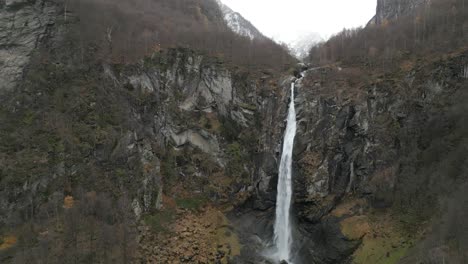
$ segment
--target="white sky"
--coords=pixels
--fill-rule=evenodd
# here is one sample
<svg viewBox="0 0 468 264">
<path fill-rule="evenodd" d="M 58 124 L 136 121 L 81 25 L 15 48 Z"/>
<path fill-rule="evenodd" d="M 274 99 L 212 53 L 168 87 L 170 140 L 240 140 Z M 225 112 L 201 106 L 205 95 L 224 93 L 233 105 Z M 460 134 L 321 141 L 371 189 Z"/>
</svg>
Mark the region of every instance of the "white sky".
<svg viewBox="0 0 468 264">
<path fill-rule="evenodd" d="M 287 43 L 305 34 L 315 32 L 320 34 L 323 38 L 327 38 L 345 28 L 351 28 L 364 25 L 374 16 L 377 2 L 377 0 L 359 0 L 355 1 L 347 0 L 220 0 L 224 3 L 253 23 L 259 30 L 267 36 Z"/>
</svg>

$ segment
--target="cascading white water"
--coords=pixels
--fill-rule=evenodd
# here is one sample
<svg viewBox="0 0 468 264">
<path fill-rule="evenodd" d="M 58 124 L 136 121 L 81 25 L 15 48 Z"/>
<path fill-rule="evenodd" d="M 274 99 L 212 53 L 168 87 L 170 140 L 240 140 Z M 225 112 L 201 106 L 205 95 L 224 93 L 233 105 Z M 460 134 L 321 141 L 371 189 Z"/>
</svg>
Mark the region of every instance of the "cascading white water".
<svg viewBox="0 0 468 264">
<path fill-rule="evenodd" d="M 274 258 L 280 261 L 286 260 L 289 264 L 291 260 L 292 230 L 290 220 L 290 210 L 292 195 L 292 163 L 293 147 L 296 130 L 296 116 L 294 100 L 294 94 L 295 84 L 294 81 L 291 85 L 291 100 L 288 112 L 287 121 L 287 125 L 284 137 L 283 150 L 279 170 L 279 176 L 277 190 L 276 215 L 274 229 L 274 241 L 276 249 Z"/>
</svg>

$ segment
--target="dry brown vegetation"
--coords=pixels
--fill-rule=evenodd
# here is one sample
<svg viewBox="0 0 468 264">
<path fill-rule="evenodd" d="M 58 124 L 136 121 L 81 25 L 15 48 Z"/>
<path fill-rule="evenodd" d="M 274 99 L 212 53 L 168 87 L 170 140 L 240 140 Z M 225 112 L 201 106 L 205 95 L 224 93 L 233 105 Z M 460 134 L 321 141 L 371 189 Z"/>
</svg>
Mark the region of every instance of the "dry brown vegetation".
<svg viewBox="0 0 468 264">
<path fill-rule="evenodd" d="M 190 210 L 179 208 L 172 212 L 172 219 L 166 223 L 167 228 L 166 232 L 156 232 L 152 226 L 140 228 L 142 242 L 138 250 L 138 258 L 136 262 L 141 263 L 229 263 L 228 260 L 232 257 L 240 254 L 241 247 L 238 236 L 233 232 L 232 227 L 224 214 L 216 208 L 208 206 L 195 210 Z"/>
<path fill-rule="evenodd" d="M 436 0 L 423 6 L 412 13 L 393 21 L 384 21 L 380 24 L 349 30 L 344 30 L 326 42 L 312 48 L 308 59 L 315 64 L 327 64 L 339 61 L 348 64 L 364 64 L 374 69 L 393 69 L 398 66 L 406 68 L 411 64 L 406 60 L 420 55 L 431 56 L 435 53 L 447 53 L 451 50 L 466 46 L 468 38 L 468 4 L 463 0 Z"/>
<path fill-rule="evenodd" d="M 251 40 L 233 33 L 226 25 L 223 20 L 223 16 L 215 0 L 73 0 L 66 9 L 77 15 L 79 20 L 77 34 L 80 44 L 84 47 L 93 42 L 98 48 L 100 55 L 105 58 L 111 58 L 116 62 L 132 62 L 156 51 L 170 47 L 184 47 L 202 51 L 214 56 L 222 57 L 239 65 L 250 66 L 260 66 L 278 69 L 286 63 L 294 61 L 283 47 L 268 39 Z"/>
</svg>

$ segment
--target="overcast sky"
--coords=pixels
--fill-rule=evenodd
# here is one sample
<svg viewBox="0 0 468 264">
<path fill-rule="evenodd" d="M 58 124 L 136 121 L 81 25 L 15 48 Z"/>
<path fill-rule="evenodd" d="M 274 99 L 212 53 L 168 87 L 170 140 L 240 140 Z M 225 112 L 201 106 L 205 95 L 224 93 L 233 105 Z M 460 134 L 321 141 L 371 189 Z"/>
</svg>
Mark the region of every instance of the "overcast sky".
<svg viewBox="0 0 468 264">
<path fill-rule="evenodd" d="M 322 37 L 327 38 L 331 35 L 340 31 L 344 28 L 351 28 L 364 25 L 372 18 L 375 13 L 377 0 L 359 0 L 355 1 L 347 0 L 220 0 L 224 3 L 253 23 L 264 34 L 268 36 L 284 42 L 289 42 L 297 38 L 301 35 L 313 32 L 319 33 Z"/>
</svg>

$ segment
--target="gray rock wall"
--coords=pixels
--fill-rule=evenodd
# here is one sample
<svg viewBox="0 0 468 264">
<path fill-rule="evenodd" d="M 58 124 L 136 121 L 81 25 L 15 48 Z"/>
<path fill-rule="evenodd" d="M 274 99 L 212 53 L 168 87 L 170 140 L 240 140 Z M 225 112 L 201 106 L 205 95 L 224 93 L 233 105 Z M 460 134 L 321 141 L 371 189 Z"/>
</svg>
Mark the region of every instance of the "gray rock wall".
<svg viewBox="0 0 468 264">
<path fill-rule="evenodd" d="M 448 124 L 450 119 L 456 119 L 462 112 L 457 98 L 467 96 L 463 78 L 458 72 L 463 71 L 467 54 L 450 59 L 416 66 L 413 70 L 383 77 L 359 88 L 350 86 L 341 81 L 340 72 L 347 69 L 327 68 L 309 72 L 297 91 L 298 130 L 296 137 L 294 158 L 295 162 L 294 205 L 298 218 L 300 232 L 314 241 L 323 236 L 330 236 L 337 241 L 334 245 L 324 246 L 319 241 L 302 247 L 304 256 L 322 254 L 316 249 L 323 248 L 325 256 L 319 256 L 326 263 L 335 263 L 345 260 L 353 241 L 339 240 L 340 234 L 333 231 L 333 218 L 329 214 L 341 201 L 345 196 L 365 198 L 373 208 L 390 208 L 395 201 L 402 201 L 417 190 L 421 190 L 428 195 L 442 195 L 437 188 L 448 183 L 445 175 L 450 174 L 450 170 L 444 171 L 447 165 L 435 159 L 424 165 L 428 157 L 438 156 L 443 161 L 442 154 L 431 153 L 431 148 L 441 148 L 435 152 L 445 151 L 449 154 L 453 147 L 440 143 L 449 138 L 457 140 L 457 133 L 463 133 L 456 123 Z M 431 176 L 420 166 L 430 166 L 440 170 Z M 335 256 L 337 253 L 339 258 L 326 261 L 327 256 Z M 456 114 L 448 114 L 454 109 L 461 112 Z M 454 184 L 447 188 L 456 189 L 458 185 Z M 343 90 L 349 94 L 344 96 L 339 93 Z M 422 199 L 417 206 L 425 203 Z M 336 80 L 336 82 L 328 82 L 324 80 Z M 440 182 L 431 185 L 427 182 Z M 402 189 L 409 190 L 406 194 Z"/>
<path fill-rule="evenodd" d="M 388 21 L 396 19 L 399 17 L 409 13 L 420 6 L 429 3 L 429 0 L 378 0 L 377 3 L 376 14 L 374 18 L 370 22 L 370 24 L 381 24 L 385 21 Z"/>
<path fill-rule="evenodd" d="M 48 28 L 54 24 L 56 12 L 55 6 L 52 1 L 44 0 L 6 0 L 0 3 L 0 90 L 12 89 L 22 77 L 24 68 L 29 62 L 31 54 L 41 41 L 48 33 Z"/>
</svg>

